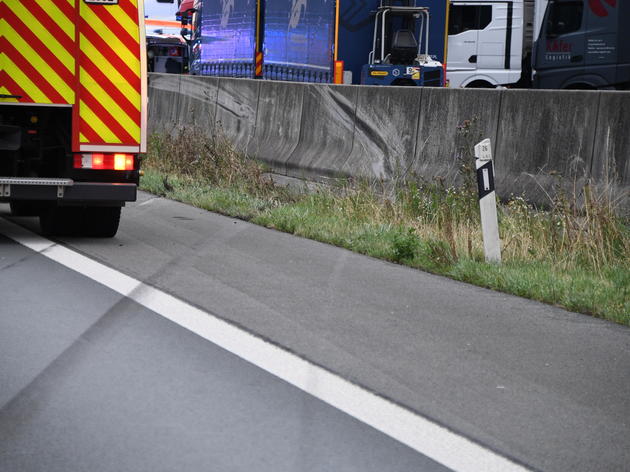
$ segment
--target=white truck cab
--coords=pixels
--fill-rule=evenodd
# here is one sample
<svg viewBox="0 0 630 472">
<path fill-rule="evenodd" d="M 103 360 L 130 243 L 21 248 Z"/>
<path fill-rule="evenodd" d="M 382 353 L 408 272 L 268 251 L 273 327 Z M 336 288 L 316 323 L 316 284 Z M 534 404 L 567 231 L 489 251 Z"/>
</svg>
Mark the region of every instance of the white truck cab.
<svg viewBox="0 0 630 472">
<path fill-rule="evenodd" d="M 541 29 L 535 27 L 534 0 L 457 1 L 451 3 L 449 18 L 447 78 L 450 87 L 496 87 L 502 85 L 514 84 L 520 81 L 524 72 L 531 79 L 530 69 L 532 44 L 534 40 L 533 32 Z M 537 0 L 536 11 L 543 11 L 548 0 Z"/>
</svg>

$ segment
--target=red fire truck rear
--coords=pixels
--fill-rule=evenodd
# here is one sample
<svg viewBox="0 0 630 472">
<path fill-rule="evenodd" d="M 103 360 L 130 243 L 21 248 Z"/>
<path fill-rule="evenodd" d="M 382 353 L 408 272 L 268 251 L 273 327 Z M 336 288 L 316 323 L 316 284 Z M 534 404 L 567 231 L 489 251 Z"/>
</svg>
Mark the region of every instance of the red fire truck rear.
<svg viewBox="0 0 630 472">
<path fill-rule="evenodd" d="M 0 201 L 9 202 L 13 215 L 39 215 L 42 232 L 46 234 L 110 237 L 117 233 L 122 205 L 135 200 L 139 176 L 139 162 L 146 145 L 146 59 L 142 0 L 0 0 Z"/>
</svg>

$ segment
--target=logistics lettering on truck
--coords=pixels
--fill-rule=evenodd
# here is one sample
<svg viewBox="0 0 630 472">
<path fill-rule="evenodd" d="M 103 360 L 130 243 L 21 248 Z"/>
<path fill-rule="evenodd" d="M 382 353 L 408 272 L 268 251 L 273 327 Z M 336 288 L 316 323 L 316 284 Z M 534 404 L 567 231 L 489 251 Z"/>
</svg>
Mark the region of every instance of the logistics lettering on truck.
<svg viewBox="0 0 630 472">
<path fill-rule="evenodd" d="M 69 234 L 111 237 L 118 231 L 121 208 L 126 202 L 135 201 L 139 175 L 139 163 L 146 146 L 146 58 L 143 5 L 142 0 L 52 0 L 45 2 L 26 0 L 5 0 L 0 3 L 0 201 L 9 202 L 13 215 L 39 215 L 42 232 L 49 234 Z"/>
<path fill-rule="evenodd" d="M 605 0 L 551 0 L 546 9 L 540 34 L 535 44 L 533 56 L 533 66 L 534 70 L 533 83 L 536 88 L 605 89 L 630 89 L 630 12 L 630 5 L 629 1 Z"/>
<path fill-rule="evenodd" d="M 630 22 L 630 5 L 627 1 L 607 0 L 498 0 L 476 1 L 456 0 L 451 3 L 448 33 L 448 77 L 451 87 L 494 87 L 498 86 L 564 89 L 630 89 L 630 30 L 626 27 Z"/>
</svg>

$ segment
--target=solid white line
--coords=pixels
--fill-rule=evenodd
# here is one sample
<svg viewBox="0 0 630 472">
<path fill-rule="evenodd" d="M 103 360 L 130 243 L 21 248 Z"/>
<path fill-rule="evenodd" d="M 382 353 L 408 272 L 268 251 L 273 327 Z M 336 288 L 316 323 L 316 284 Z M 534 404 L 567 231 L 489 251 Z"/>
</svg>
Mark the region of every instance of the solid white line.
<svg viewBox="0 0 630 472">
<path fill-rule="evenodd" d="M 376 395 L 330 372 L 232 325 L 175 297 L 80 254 L 37 235 L 0 217 L 0 233 L 33 250 L 121 294 L 274 375 L 346 413 L 457 472 L 479 471 L 492 472 L 526 471 L 527 469 L 421 416 Z"/>
</svg>

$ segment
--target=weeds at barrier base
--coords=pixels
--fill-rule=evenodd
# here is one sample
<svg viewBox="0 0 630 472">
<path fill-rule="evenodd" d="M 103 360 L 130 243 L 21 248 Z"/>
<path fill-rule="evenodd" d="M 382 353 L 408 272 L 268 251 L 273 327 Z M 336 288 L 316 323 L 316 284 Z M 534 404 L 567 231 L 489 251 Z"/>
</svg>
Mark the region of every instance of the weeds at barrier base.
<svg viewBox="0 0 630 472">
<path fill-rule="evenodd" d="M 559 191 L 546 211 L 534 208 L 521 197 L 515 197 L 498 207 L 503 265 L 486 264 L 484 260 L 475 183 L 469 176 L 475 170 L 471 155 L 462 155 L 462 185 L 449 187 L 440 179 L 429 181 L 413 175 L 397 185 L 393 192 L 383 192 L 383 182 L 348 181 L 337 186 L 321 187 L 313 193 L 297 192 L 278 186 L 267 176 L 265 167 L 239 153 L 222 137 L 208 137 L 193 128 L 183 128 L 170 134 L 151 136 L 141 187 L 147 191 L 293 234 L 346 248 L 364 254 L 440 274 L 459 280 L 568 308 L 630 326 L 630 223 L 616 213 L 614 202 L 588 184 L 572 193 Z"/>
</svg>

